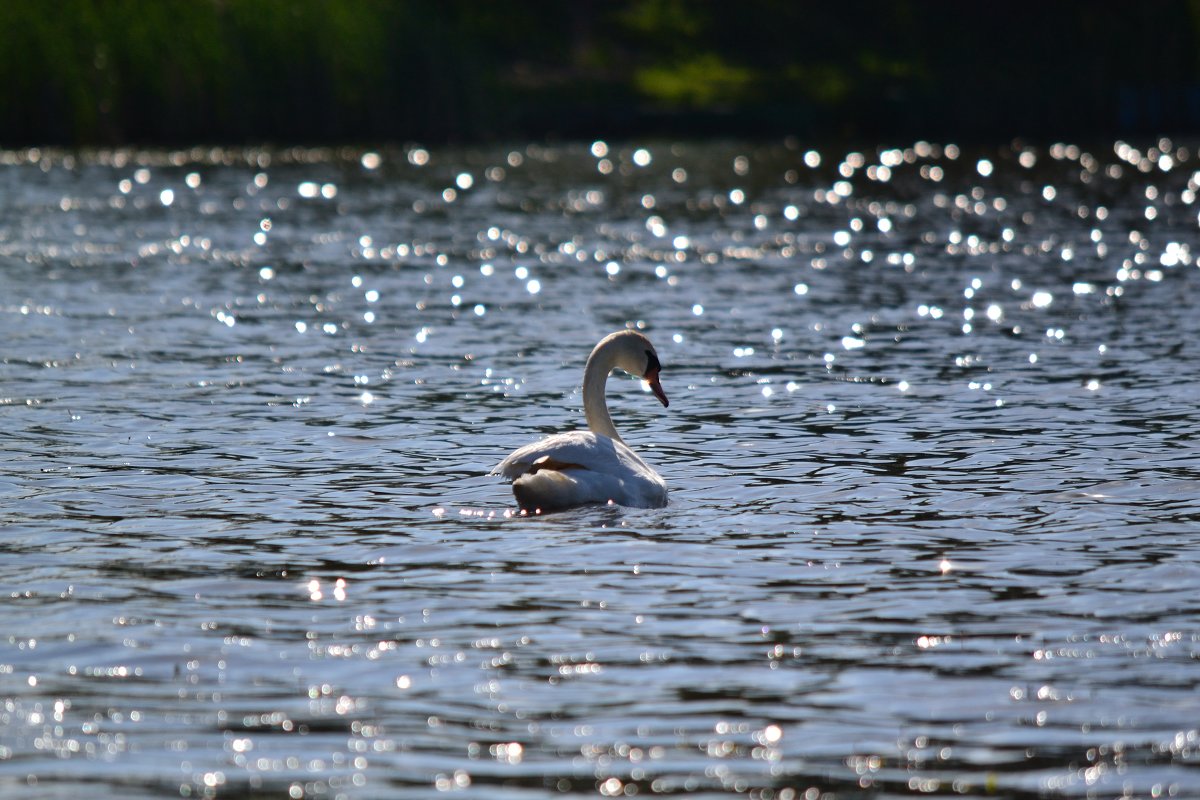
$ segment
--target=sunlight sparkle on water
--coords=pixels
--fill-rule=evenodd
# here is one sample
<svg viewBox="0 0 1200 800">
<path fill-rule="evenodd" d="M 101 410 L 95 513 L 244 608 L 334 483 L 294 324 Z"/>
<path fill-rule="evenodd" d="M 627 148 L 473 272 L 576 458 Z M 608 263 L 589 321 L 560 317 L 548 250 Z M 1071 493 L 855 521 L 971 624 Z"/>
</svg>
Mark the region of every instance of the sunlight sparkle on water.
<svg viewBox="0 0 1200 800">
<path fill-rule="evenodd" d="M 0 308 L 8 354 L 0 402 L 15 433 L 0 490 L 30 560 L 7 575 L 27 630 L 9 635 L 0 670 L 9 674 L 0 761 L 53 787 L 96 782 L 102 795 L 234 792 L 303 797 L 350 795 L 366 781 L 403 792 L 648 795 L 785 798 L 856 791 L 1013 795 L 1038 787 L 1108 796 L 1200 796 L 1189 665 L 1200 635 L 1189 633 L 1197 466 L 1196 316 L 1185 301 L 1197 270 L 1198 156 L 1162 139 L 1090 154 L 1080 145 L 884 145 L 821 157 L 802 140 L 609 146 L 592 136 L 580 143 L 466 147 L 194 148 L 178 152 L 0 150 L 6 216 L 0 246 L 14 290 Z M 621 328 L 645 330 L 659 348 L 679 405 L 664 412 L 636 381 L 611 380 L 618 426 L 672 488 L 666 510 L 595 506 L 540 518 L 514 509 L 512 489 L 488 470 L 513 449 L 580 424 L 579 375 L 594 335 Z M 680 692 L 713 681 L 712 663 L 689 658 L 698 624 L 723 655 L 714 691 Z M 179 546 L 199 555 L 194 568 L 162 560 Z M 895 612 L 912 608 L 935 622 L 897 626 Z M 795 682 L 839 674 L 832 694 Z M 121 547 L 96 546 L 97 519 L 119 539 Z M 878 679 L 881 636 L 889 646 L 884 698 Z M 1114 575 L 1135 602 L 1110 604 Z M 147 568 L 160 591 L 145 599 Z M 768 556 L 780 581 L 762 580 Z"/>
</svg>

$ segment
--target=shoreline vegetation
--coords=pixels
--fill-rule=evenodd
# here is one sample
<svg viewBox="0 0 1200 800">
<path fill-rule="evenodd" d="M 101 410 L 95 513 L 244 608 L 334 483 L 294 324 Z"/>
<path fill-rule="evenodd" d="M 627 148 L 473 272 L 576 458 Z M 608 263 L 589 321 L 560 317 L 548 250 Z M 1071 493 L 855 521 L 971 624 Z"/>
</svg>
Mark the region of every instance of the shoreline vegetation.
<svg viewBox="0 0 1200 800">
<path fill-rule="evenodd" d="M 1079 0 L 993 4 L 905 0 L 835 4 L 786 0 L 474 0 L 7 0 L 0 9 L 0 146 L 95 146 L 275 142 L 321 143 L 385 141 L 480 142 L 521 138 L 768 136 L 791 134 L 816 138 L 942 136 L 993 140 L 1012 136 L 1190 134 L 1200 131 L 1200 1 L 1166 0 L 1136 7 Z"/>
</svg>

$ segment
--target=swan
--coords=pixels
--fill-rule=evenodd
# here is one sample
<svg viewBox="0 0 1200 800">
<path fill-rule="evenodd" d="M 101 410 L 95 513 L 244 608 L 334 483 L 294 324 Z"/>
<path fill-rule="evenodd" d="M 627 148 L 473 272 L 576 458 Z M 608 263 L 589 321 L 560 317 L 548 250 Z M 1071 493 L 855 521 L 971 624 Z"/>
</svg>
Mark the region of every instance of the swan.
<svg viewBox="0 0 1200 800">
<path fill-rule="evenodd" d="M 491 473 L 512 480 L 512 490 L 522 510 L 537 513 L 596 503 L 611 503 L 635 507 L 661 507 L 667 503 L 667 490 L 663 479 L 622 440 L 612 422 L 605 399 L 605 387 L 609 375 L 615 368 L 644 379 L 664 407 L 670 405 L 659 381 L 661 365 L 652 344 L 645 336 L 635 330 L 622 330 L 606 336 L 593 349 L 586 363 L 583 382 L 584 412 L 589 430 L 556 434 L 518 449 L 497 465 Z"/>
</svg>

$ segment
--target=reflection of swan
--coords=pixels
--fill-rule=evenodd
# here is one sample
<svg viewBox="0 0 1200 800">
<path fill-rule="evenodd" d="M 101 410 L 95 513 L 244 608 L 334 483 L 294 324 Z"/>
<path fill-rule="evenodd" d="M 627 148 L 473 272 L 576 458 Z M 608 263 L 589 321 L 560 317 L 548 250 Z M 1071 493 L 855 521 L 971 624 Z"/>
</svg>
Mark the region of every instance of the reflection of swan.
<svg viewBox="0 0 1200 800">
<path fill-rule="evenodd" d="M 623 442 L 614 427 L 605 400 L 605 387 L 608 375 L 615 367 L 644 379 L 664 407 L 669 403 L 659 381 L 660 363 L 649 340 L 637 331 L 623 330 L 605 337 L 594 349 L 588 359 L 583 380 L 584 411 L 590 430 L 558 434 L 518 449 L 501 462 L 492 473 L 511 479 L 514 494 L 521 508 L 528 511 L 548 511 L 594 503 L 612 503 L 638 507 L 660 507 L 667 503 L 667 490 L 662 478 Z"/>
</svg>

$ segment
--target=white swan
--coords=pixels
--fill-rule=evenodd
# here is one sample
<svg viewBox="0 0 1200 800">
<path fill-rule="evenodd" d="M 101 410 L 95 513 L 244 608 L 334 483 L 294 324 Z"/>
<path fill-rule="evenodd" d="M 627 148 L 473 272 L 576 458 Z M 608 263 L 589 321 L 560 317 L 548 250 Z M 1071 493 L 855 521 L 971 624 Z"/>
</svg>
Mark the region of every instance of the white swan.
<svg viewBox="0 0 1200 800">
<path fill-rule="evenodd" d="M 612 502 L 623 506 L 658 507 L 667 504 L 667 490 L 663 479 L 622 441 L 613 425 L 605 399 L 605 386 L 609 374 L 617 368 L 645 380 L 664 407 L 669 403 L 659 381 L 660 363 L 653 347 L 645 336 L 633 330 L 623 330 L 607 336 L 596 345 L 587 361 L 583 383 L 584 413 L 590 430 L 558 434 L 518 449 L 501 462 L 491 473 L 511 479 L 513 492 L 521 508 L 532 513 L 556 510 L 587 504 Z"/>
</svg>

